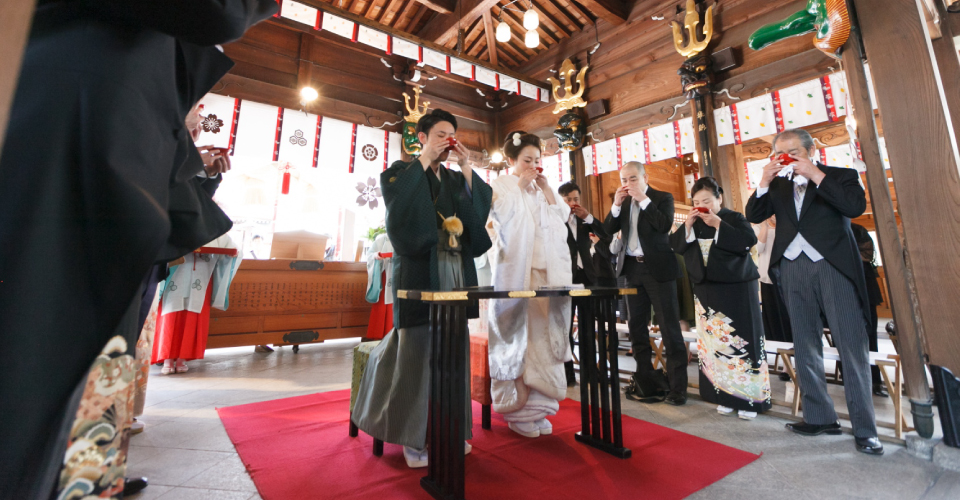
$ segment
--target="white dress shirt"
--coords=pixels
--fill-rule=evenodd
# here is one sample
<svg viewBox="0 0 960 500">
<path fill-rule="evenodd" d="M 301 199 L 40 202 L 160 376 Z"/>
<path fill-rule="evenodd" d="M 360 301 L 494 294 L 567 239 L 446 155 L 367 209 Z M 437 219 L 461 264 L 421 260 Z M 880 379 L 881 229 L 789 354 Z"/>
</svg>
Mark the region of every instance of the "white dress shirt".
<svg viewBox="0 0 960 500">
<path fill-rule="evenodd" d="M 638 202 L 631 197 L 631 218 L 630 222 L 631 226 L 628 237 L 629 239 L 626 250 L 626 254 L 630 256 L 641 257 L 644 255 L 642 248 L 639 242 L 638 232 L 637 228 L 639 215 L 640 211 L 646 209 L 652 201 L 649 197 L 645 198 L 642 202 Z M 621 207 L 615 205 L 611 207 L 611 215 L 615 218 L 619 217 L 621 211 Z M 645 192 L 649 194 L 649 185 Z"/>
<path fill-rule="evenodd" d="M 783 257 L 791 261 L 799 257 L 801 253 L 805 253 L 812 262 L 818 262 L 824 258 L 798 231 L 797 235 L 784 252 Z M 796 210 L 799 219 L 805 190 L 809 188 L 809 183 L 801 176 L 796 176 L 794 183 L 794 198 Z M 758 198 L 765 195 L 769 191 L 769 187 L 766 188 L 758 187 L 756 191 L 756 197 Z M 805 182 L 796 182 L 801 179 Z"/>
</svg>

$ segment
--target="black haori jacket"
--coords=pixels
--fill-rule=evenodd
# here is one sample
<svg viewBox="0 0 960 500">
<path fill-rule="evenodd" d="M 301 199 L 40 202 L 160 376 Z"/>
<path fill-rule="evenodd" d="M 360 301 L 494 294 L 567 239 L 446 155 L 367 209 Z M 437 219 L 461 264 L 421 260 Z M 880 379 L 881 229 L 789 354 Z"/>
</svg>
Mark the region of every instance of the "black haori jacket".
<svg viewBox="0 0 960 500">
<path fill-rule="evenodd" d="M 868 310 L 869 303 L 859 249 L 852 231 L 850 219 L 863 215 L 866 208 L 865 192 L 856 170 L 816 164 L 826 175 L 819 186 L 809 183 L 802 202 L 799 217 L 795 206 L 793 180 L 778 176 L 772 181 L 766 194 L 757 199 L 755 191 L 751 196 L 746 207 L 746 217 L 752 223 L 758 224 L 775 214 L 777 218 L 776 234 L 770 260 L 770 277 L 776 283 L 779 279 L 779 263 L 785 250 L 798 234 L 802 234 L 805 240 L 856 286 L 864 318 L 867 323 L 870 317 Z"/>
<path fill-rule="evenodd" d="M 439 290 L 437 211 L 445 217 L 455 215 L 461 219 L 464 229 L 460 241 L 463 251 L 463 275 L 466 286 L 477 286 L 477 277 L 474 259 L 484 254 L 493 245 L 484 227 L 490 211 L 492 190 L 474 171 L 472 182 L 472 197 L 467 191 L 464 174 L 440 166 L 441 179 L 440 192 L 435 205 L 431 195 L 427 175 L 435 175 L 424 171 L 419 159 L 409 163 L 398 161 L 381 174 L 382 193 L 386 206 L 386 229 L 394 250 L 394 290 Z M 429 320 L 429 306 L 423 302 L 396 298 L 394 310 L 396 328 L 405 328 L 427 324 Z M 475 318 L 480 314 L 477 306 L 468 309 L 468 317 Z"/>
<path fill-rule="evenodd" d="M 31 408 L 47 408 L 67 402 L 131 304 L 152 264 L 160 258 L 185 254 L 228 230 L 231 223 L 193 179 L 203 166 L 183 121 L 188 111 L 233 65 L 214 45 L 238 39 L 248 27 L 277 11 L 275 0 L 40 0 L 37 5 L 0 158 L 0 339 L 17 338 L 20 351 L 45 353 L 49 369 L 41 376 L 36 369 L 23 370 L 23 352 L 0 356 L 9 373 L 0 378 L 0 408 L 18 408 L 28 400 Z M 52 422 L 36 421 L 38 435 L 25 427 L 0 429 L 0 464 L 0 491 L 4 491 L 37 463 L 11 463 L 3 457 L 20 455 L 23 446 L 36 448 L 51 431 Z"/>
<path fill-rule="evenodd" d="M 716 214 L 721 220 L 719 236 L 711 246 L 708 255 L 707 265 L 704 265 L 702 251 L 697 239 L 687 244 L 686 237 L 686 227 L 682 226 L 671 235 L 671 243 L 675 251 L 682 255 L 690 278 L 693 283 L 713 282 L 718 283 L 740 283 L 759 279 L 759 272 L 750 255 L 750 250 L 757 242 L 756 235 L 743 215 L 735 211 L 723 208 Z M 698 239 L 713 239 L 718 231 L 709 226 L 701 220 L 696 220 L 693 225 L 694 236 Z"/>
</svg>

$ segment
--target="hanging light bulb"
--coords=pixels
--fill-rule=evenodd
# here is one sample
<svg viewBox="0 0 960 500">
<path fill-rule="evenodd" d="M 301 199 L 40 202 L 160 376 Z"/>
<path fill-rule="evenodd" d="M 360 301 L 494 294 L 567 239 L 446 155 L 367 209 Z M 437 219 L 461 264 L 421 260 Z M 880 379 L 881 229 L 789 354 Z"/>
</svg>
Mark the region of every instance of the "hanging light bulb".
<svg viewBox="0 0 960 500">
<path fill-rule="evenodd" d="M 496 29 L 496 40 L 505 43 L 510 41 L 511 35 L 510 29 L 506 22 L 504 22 L 501 20 L 498 25 Z"/>
<path fill-rule="evenodd" d="M 301 100 L 300 99 L 301 105 L 306 105 L 306 104 L 315 100 L 319 97 L 319 93 L 313 88 L 308 86 L 302 88 L 300 92 Z"/>
<path fill-rule="evenodd" d="M 503 155 L 498 151 L 497 151 L 492 154 L 491 158 L 491 162 L 494 163 L 501 163 L 503 160 Z"/>
<path fill-rule="evenodd" d="M 525 12 L 523 18 L 523 26 L 528 30 L 534 30 L 538 27 L 540 22 L 538 14 L 535 10 L 531 9 Z"/>
<path fill-rule="evenodd" d="M 532 49 L 538 47 L 540 43 L 539 35 L 537 31 L 531 30 L 526 33 L 525 40 L 525 46 Z"/>
</svg>

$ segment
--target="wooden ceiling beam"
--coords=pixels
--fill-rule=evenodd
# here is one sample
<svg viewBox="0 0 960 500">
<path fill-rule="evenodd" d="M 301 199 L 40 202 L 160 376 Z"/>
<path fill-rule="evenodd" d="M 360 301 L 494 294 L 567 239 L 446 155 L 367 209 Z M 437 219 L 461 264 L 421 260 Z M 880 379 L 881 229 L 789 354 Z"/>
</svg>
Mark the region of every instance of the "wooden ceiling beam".
<svg viewBox="0 0 960 500">
<path fill-rule="evenodd" d="M 302 3 L 353 22 L 358 23 L 381 32 L 423 47 L 454 57 L 461 59 L 469 63 L 495 71 L 535 86 L 541 87 L 546 86 L 544 82 L 532 79 L 520 73 L 501 66 L 493 66 L 486 62 L 463 54 L 459 54 L 435 43 L 385 25 L 380 25 L 362 17 L 332 6 L 320 0 L 298 0 Z M 322 33 L 301 23 L 283 18 L 274 18 L 267 22 L 282 25 L 301 32 L 325 38 Z M 523 61 L 528 61 L 529 57 L 522 57 Z M 347 45 L 357 45 L 348 42 Z"/>
<path fill-rule="evenodd" d="M 568 31 L 572 25 L 574 31 L 582 29 L 583 25 L 576 19 L 568 14 L 560 4 L 560 3 L 554 0 L 550 4 L 556 9 L 557 13 L 556 22 L 561 23 Z M 538 8 L 542 13 L 544 9 L 540 8 L 543 3 L 543 0 L 534 1 L 534 5 L 538 6 Z M 573 32 L 568 32 L 572 35 Z"/>
<path fill-rule="evenodd" d="M 625 23 L 630 13 L 630 6 L 626 5 L 625 0 L 579 0 L 579 3 L 598 17 L 614 25 L 619 25 Z M 575 3 L 578 0 L 570 0 Z"/>
<path fill-rule="evenodd" d="M 413 0 L 400 0 L 400 2 L 396 8 L 387 13 L 387 17 L 381 23 L 387 26 L 393 27 L 394 23 L 399 19 L 403 12 L 412 1 Z"/>
<path fill-rule="evenodd" d="M 557 38 L 568 38 L 572 33 L 569 28 L 556 18 L 552 14 L 549 10 L 542 8 L 542 2 L 532 2 L 537 11 L 542 15 L 541 22 L 545 22 L 550 25 L 551 29 L 556 35 Z"/>
<path fill-rule="evenodd" d="M 416 29 L 419 23 L 426 13 L 431 10 L 421 4 L 411 20 L 407 25 L 402 28 L 405 31 L 410 32 L 415 29 Z"/>
<path fill-rule="evenodd" d="M 486 38 L 487 50 L 489 54 L 489 61 L 494 65 L 498 65 L 498 53 L 496 45 L 495 32 L 490 11 L 485 11 L 482 15 L 484 34 Z"/>
<path fill-rule="evenodd" d="M 498 56 L 500 59 L 501 63 L 505 63 L 511 65 L 511 67 L 515 67 L 519 65 L 522 61 L 514 55 L 505 50 L 499 50 L 495 44 L 494 49 L 498 51 Z"/>
<path fill-rule="evenodd" d="M 418 2 L 440 14 L 449 14 L 453 13 L 456 6 L 456 0 L 415 0 Z"/>
<path fill-rule="evenodd" d="M 527 61 L 531 58 L 524 53 L 515 46 L 517 45 L 513 43 L 511 38 L 511 42 L 503 43 L 498 46 L 503 49 L 505 53 L 510 55 L 519 64 Z"/>
<path fill-rule="evenodd" d="M 584 24 L 581 24 L 581 29 L 590 24 L 593 24 L 596 17 L 591 15 L 587 12 L 582 9 L 574 0 L 566 0 L 566 6 L 569 10 L 572 15 L 578 16 L 584 20 Z"/>
<path fill-rule="evenodd" d="M 472 30 L 467 33 L 476 35 L 472 41 L 468 45 L 464 50 L 469 56 L 478 46 L 484 38 L 482 31 L 482 28 L 479 29 Z M 466 44 L 466 38 L 465 41 Z"/>
<path fill-rule="evenodd" d="M 478 33 L 480 34 L 476 38 L 469 46 L 465 51 L 469 55 L 473 57 L 477 57 L 477 55 L 482 48 L 486 46 L 485 38 L 482 33 Z"/>
<path fill-rule="evenodd" d="M 384 21 L 387 14 L 392 11 L 394 7 L 396 2 L 401 0 L 387 0 L 387 1 L 383 8 L 379 12 L 374 22 L 380 23 L 386 25 Z"/>
<path fill-rule="evenodd" d="M 462 25 L 464 36 L 464 44 L 473 44 L 482 33 L 480 28 L 482 21 L 482 17 L 478 17 L 473 23 Z M 457 46 L 457 36 L 445 43 L 444 45 L 452 50 L 456 50 Z M 463 51 L 467 53 L 467 50 Z"/>
<path fill-rule="evenodd" d="M 423 39 L 432 41 L 443 46 L 456 38 L 458 29 L 464 25 L 469 25 L 481 18 L 484 12 L 489 12 L 500 0 L 460 0 L 461 3 L 456 12 L 449 15 L 437 15 L 432 19 L 418 32 L 417 36 Z"/>
<path fill-rule="evenodd" d="M 317 100 L 308 104 L 304 109 L 309 112 L 321 112 L 326 117 L 373 126 L 378 126 L 385 122 L 397 121 L 397 112 L 403 111 L 403 104 L 399 101 L 390 103 L 384 108 L 353 103 L 349 101 L 339 99 L 335 92 L 321 94 Z M 267 83 L 233 74 L 226 74 L 212 91 L 214 93 L 292 109 L 302 108 L 298 89 Z M 400 131 L 400 125 L 386 128 L 396 131 Z"/>
<path fill-rule="evenodd" d="M 372 0 L 367 6 L 362 15 L 364 17 L 370 19 L 374 19 L 371 15 L 374 7 L 378 6 L 380 10 L 378 12 L 382 12 L 385 6 L 386 0 Z"/>
<path fill-rule="evenodd" d="M 398 12 L 391 24 L 394 28 L 399 29 L 400 24 L 407 18 L 414 8 L 423 7 L 415 1 L 406 0 L 408 1 Z"/>
</svg>

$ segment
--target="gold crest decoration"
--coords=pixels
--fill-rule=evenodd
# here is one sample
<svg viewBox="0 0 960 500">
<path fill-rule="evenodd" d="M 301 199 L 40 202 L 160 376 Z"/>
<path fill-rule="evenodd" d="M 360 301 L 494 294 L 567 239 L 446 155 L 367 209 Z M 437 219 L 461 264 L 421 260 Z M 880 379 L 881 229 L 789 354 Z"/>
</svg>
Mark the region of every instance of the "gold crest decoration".
<svg viewBox="0 0 960 500">
<path fill-rule="evenodd" d="M 699 31 L 697 28 L 700 22 L 700 16 L 696 8 L 694 0 L 686 0 L 686 13 L 684 19 L 684 26 L 687 31 L 689 39 L 686 45 L 684 38 L 682 29 L 679 23 L 675 21 L 671 22 L 675 47 L 678 53 L 683 56 L 688 58 L 706 49 L 713 35 L 713 13 L 712 6 L 707 9 L 704 16 L 703 39 L 699 40 Z"/>
<path fill-rule="evenodd" d="M 560 81 L 551 77 L 547 79 L 552 84 L 552 89 L 553 97 L 557 104 L 553 112 L 555 114 L 578 107 L 585 107 L 587 103 L 581 98 L 586 88 L 584 76 L 589 66 L 585 66 L 581 68 L 576 78 L 576 82 L 579 87 L 577 92 L 573 92 L 573 85 L 574 81 L 572 77 L 576 69 L 570 59 L 566 59 L 563 63 L 558 73 L 558 78 L 562 77 L 564 80 L 564 88 L 565 94 L 561 97 L 558 92 L 560 88 Z"/>
<path fill-rule="evenodd" d="M 430 102 L 426 101 L 424 102 L 422 112 L 420 109 L 419 99 L 421 91 L 418 86 L 414 86 L 413 91 L 415 95 L 415 101 L 412 110 L 409 103 L 409 95 L 405 92 L 403 93 L 406 109 L 409 114 L 403 117 L 405 121 L 416 124 L 427 112 Z"/>
</svg>

